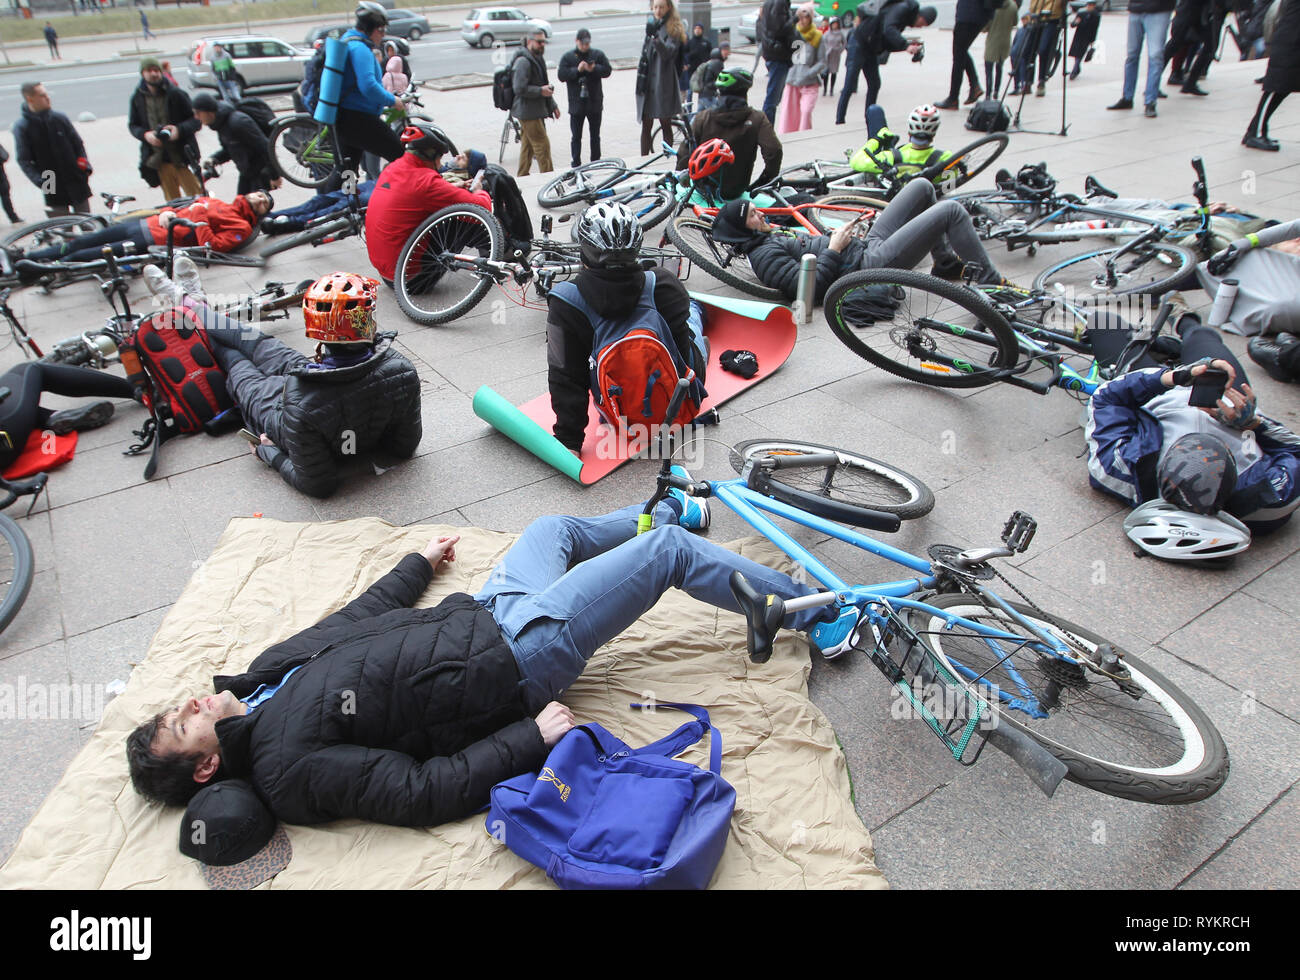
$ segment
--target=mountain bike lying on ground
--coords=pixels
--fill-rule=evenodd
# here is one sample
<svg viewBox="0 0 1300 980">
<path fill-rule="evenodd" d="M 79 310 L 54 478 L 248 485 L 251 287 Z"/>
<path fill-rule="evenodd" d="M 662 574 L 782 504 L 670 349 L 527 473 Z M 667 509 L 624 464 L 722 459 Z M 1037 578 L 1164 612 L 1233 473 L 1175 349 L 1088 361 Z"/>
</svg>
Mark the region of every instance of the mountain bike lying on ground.
<svg viewBox="0 0 1300 980">
<path fill-rule="evenodd" d="M 766 439 L 740 443 L 730 454 L 739 479 L 697 482 L 671 473 L 671 453 L 666 454 L 640 527 L 647 528 L 655 505 L 671 486 L 691 496 L 718 500 L 785 553 L 826 589 L 810 596 L 787 600 L 759 594 L 736 572 L 731 585 L 747 620 L 750 659 L 760 663 L 771 656 L 771 639 L 786 612 L 825 605 L 859 610 L 850 652 L 865 654 L 889 681 L 909 712 L 922 719 L 961 765 L 974 765 L 988 742 L 1010 756 L 1048 796 L 1063 778 L 1116 797 L 1159 804 L 1189 803 L 1209 798 L 1227 781 L 1228 751 L 1215 726 L 1190 697 L 1150 666 L 1097 633 L 1046 612 L 1000 574 L 992 562 L 1027 550 L 1037 523 L 1019 510 L 1006 522 L 1000 546 L 967 549 L 943 544 L 930 545 L 925 558 L 910 554 L 853 529 L 896 531 L 901 519 L 926 513 L 934 499 L 920 481 L 888 464 L 857 453 L 796 440 Z M 771 516 L 808 528 L 905 567 L 911 575 L 901 581 L 854 585 L 837 575 L 816 555 L 775 524 Z M 997 578 L 1019 599 L 1010 602 L 992 588 Z"/>
</svg>

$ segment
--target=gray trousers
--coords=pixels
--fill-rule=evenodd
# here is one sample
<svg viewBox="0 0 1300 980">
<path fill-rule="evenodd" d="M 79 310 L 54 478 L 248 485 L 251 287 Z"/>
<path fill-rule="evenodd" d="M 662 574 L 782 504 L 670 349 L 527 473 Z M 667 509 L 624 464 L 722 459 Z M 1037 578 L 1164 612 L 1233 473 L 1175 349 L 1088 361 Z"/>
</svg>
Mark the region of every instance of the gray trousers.
<svg viewBox="0 0 1300 980">
<path fill-rule="evenodd" d="M 978 264 L 985 272 L 980 281 L 996 281 L 1000 276 L 979 239 L 970 216 L 957 201 L 937 202 L 936 188 L 928 180 L 913 180 L 904 186 L 901 192 L 876 219 L 865 241 L 866 255 L 860 268 L 891 268 L 912 269 L 923 261 L 927 254 L 937 255 L 950 249 L 964 262 Z"/>
<path fill-rule="evenodd" d="M 247 428 L 255 434 L 266 433 L 273 442 L 280 446 L 280 425 L 286 376 L 290 370 L 311 363 L 308 357 L 277 340 L 263 334 L 251 325 L 231 319 L 206 307 L 195 307 L 213 344 L 214 355 L 227 375 L 227 389 L 241 409 Z"/>
</svg>

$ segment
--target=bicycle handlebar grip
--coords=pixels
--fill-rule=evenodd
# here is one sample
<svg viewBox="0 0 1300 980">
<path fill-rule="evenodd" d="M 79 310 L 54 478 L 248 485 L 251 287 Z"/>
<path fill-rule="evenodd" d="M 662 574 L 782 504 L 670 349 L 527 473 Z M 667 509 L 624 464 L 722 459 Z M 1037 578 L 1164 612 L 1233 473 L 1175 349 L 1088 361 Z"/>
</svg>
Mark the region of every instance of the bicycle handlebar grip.
<svg viewBox="0 0 1300 980">
<path fill-rule="evenodd" d="M 101 254 L 106 262 L 107 268 L 112 278 L 119 278 L 119 271 L 116 262 L 116 258 L 111 245 L 105 245 L 101 250 Z"/>
</svg>

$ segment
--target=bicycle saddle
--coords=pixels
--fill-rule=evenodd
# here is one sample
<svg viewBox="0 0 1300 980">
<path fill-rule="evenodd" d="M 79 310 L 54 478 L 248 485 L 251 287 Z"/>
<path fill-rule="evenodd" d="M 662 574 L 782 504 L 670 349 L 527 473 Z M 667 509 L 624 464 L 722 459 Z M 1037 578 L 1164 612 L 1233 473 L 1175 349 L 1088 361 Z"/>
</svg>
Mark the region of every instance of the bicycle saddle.
<svg viewBox="0 0 1300 980">
<path fill-rule="evenodd" d="M 1088 175 L 1085 179 L 1085 197 L 1105 197 L 1114 199 L 1118 197 L 1117 193 L 1110 190 L 1098 182 L 1095 177 Z"/>
<path fill-rule="evenodd" d="M 108 206 L 111 208 L 118 204 L 134 201 L 137 199 L 131 195 L 114 194 L 107 192 L 101 192 L 101 196 Z"/>
<path fill-rule="evenodd" d="M 762 594 L 752 587 L 740 571 L 736 570 L 731 573 L 729 580 L 730 587 L 747 621 L 747 649 L 751 662 L 763 663 L 770 659 L 773 641 L 778 630 L 782 627 L 785 613 L 784 600 L 773 594 Z"/>
</svg>

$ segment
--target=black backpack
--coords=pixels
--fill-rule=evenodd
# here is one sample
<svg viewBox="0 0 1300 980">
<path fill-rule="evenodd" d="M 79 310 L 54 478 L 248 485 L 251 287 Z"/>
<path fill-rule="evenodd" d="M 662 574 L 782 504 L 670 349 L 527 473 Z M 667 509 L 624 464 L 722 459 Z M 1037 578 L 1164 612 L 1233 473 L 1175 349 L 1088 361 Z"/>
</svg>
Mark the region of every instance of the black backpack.
<svg viewBox="0 0 1300 980">
<path fill-rule="evenodd" d="M 498 165 L 488 164 L 484 172 L 484 186 L 493 202 L 493 212 L 505 232 L 508 241 L 507 258 L 512 258 L 517 255 L 527 255 L 531 249 L 534 230 L 528 208 L 513 176 Z"/>
<path fill-rule="evenodd" d="M 518 54 L 509 65 L 499 69 L 494 73 L 492 90 L 494 107 L 508 112 L 512 109 L 515 97 L 513 86 L 513 67 Z"/>
<path fill-rule="evenodd" d="M 255 97 L 245 97 L 238 100 L 233 106 L 236 110 L 244 113 L 254 120 L 265 135 L 270 136 L 271 130 L 276 120 L 276 115 L 273 109 L 262 99 Z"/>
<path fill-rule="evenodd" d="M 989 133 L 1006 131 L 1010 123 L 1011 116 L 1009 111 L 1000 99 L 987 99 L 979 102 L 972 108 L 965 123 L 965 127 L 969 130 Z"/>
</svg>

